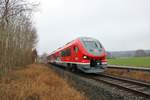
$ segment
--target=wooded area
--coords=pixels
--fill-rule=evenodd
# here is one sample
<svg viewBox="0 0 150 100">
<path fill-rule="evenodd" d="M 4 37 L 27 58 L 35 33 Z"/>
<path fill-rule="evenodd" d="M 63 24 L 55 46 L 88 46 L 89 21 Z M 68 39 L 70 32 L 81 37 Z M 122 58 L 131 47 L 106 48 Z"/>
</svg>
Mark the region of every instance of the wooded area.
<svg viewBox="0 0 150 100">
<path fill-rule="evenodd" d="M 37 34 L 36 29 L 33 25 L 32 18 L 31 20 L 34 9 L 38 6 L 38 4 L 32 3 L 30 3 L 26 0 L 0 0 L 0 74 L 6 73 L 14 67 L 17 66 L 23 66 L 34 62 L 37 54 L 35 47 L 37 42 Z"/>
</svg>

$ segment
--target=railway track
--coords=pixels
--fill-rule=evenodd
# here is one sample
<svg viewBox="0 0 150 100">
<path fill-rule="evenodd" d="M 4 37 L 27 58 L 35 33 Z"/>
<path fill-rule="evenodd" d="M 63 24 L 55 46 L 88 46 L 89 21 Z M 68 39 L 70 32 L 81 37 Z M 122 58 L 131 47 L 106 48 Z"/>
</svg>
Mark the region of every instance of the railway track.
<svg viewBox="0 0 150 100">
<path fill-rule="evenodd" d="M 139 95 L 149 97 L 150 99 L 150 84 L 148 83 L 146 83 L 142 82 L 129 79 L 117 77 L 116 76 L 112 76 L 104 74 L 100 74 L 99 76 L 93 76 L 88 78 L 90 78 L 97 81 L 103 82 L 107 84 L 113 85 L 113 86 L 124 89 L 130 92 L 133 92 Z"/>
<path fill-rule="evenodd" d="M 110 69 L 119 69 L 131 71 L 137 71 L 150 72 L 150 68 L 140 67 L 126 66 L 112 65 L 107 65 L 107 68 Z"/>
<path fill-rule="evenodd" d="M 73 73 L 82 77 L 83 77 L 94 80 L 98 82 L 102 82 L 108 84 L 112 86 L 118 87 L 118 88 L 126 90 L 131 93 L 135 93 L 137 96 L 137 94 L 142 96 L 150 98 L 150 83 L 147 83 L 135 80 L 124 78 L 119 77 L 105 74 L 95 74 L 97 75 L 93 74 L 86 74 L 79 72 L 73 72 Z M 62 67 L 58 67 L 60 68 L 64 70 L 64 68 Z M 66 70 L 64 71 L 68 71 L 70 72 L 72 71 Z M 56 66 L 55 64 L 54 66 Z"/>
</svg>

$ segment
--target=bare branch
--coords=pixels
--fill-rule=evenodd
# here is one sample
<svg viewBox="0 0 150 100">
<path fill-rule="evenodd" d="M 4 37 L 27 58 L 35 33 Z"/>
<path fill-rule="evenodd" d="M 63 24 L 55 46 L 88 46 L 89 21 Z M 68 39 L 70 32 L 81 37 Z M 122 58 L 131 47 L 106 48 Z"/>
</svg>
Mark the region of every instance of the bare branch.
<svg viewBox="0 0 150 100">
<path fill-rule="evenodd" d="M 0 0 L 0 71 L 5 72 L 11 69 L 13 65 L 14 66 L 20 66 L 32 63 L 37 60 L 35 60 L 35 51 L 33 51 L 33 47 L 34 49 L 37 42 L 37 33 L 35 28 L 32 23 L 31 17 L 34 10 L 34 8 L 38 5 L 31 3 L 29 3 L 25 0 Z"/>
</svg>

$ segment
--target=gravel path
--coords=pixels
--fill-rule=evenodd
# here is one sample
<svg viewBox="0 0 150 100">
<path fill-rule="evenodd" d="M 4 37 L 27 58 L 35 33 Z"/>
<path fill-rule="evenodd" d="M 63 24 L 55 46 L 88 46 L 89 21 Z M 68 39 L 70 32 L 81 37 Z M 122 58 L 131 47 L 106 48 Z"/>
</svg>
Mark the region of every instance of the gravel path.
<svg viewBox="0 0 150 100">
<path fill-rule="evenodd" d="M 52 68 L 62 77 L 67 81 L 68 81 L 68 83 L 78 90 L 84 93 L 85 93 L 86 96 L 91 100 L 149 100 L 149 98 L 145 98 L 132 93 L 128 93 L 127 91 L 119 89 L 119 88 L 111 86 L 110 85 L 98 82 L 91 79 L 83 78 L 85 77 L 80 77 L 80 76 L 67 71 L 64 71 L 63 69 L 50 65 L 48 65 Z"/>
</svg>

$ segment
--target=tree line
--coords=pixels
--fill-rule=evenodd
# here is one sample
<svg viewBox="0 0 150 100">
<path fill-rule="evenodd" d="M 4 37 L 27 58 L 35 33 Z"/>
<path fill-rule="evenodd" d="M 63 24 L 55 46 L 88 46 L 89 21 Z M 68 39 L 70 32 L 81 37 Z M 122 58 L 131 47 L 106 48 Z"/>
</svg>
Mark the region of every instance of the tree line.
<svg viewBox="0 0 150 100">
<path fill-rule="evenodd" d="M 139 50 L 131 51 L 118 51 L 114 53 L 115 52 L 107 52 L 107 58 L 111 58 L 124 57 L 143 57 L 150 56 L 150 50 L 137 49 Z"/>
<path fill-rule="evenodd" d="M 34 10 L 38 5 L 39 4 L 31 3 L 30 3 L 26 0 L 0 0 L 0 73 L 6 73 L 16 66 L 22 66 L 33 63 L 35 60 L 36 55 L 37 53 L 35 49 L 35 48 L 37 41 L 37 32 L 35 27 L 33 26 L 32 17 Z"/>
</svg>

